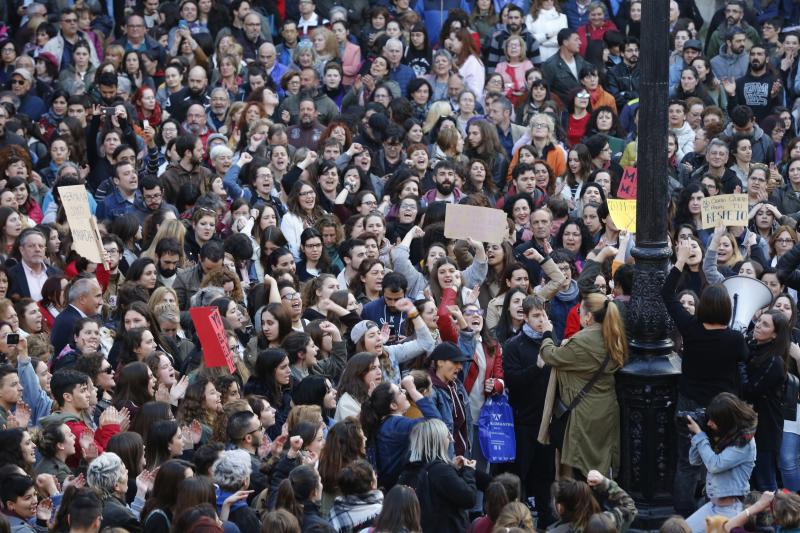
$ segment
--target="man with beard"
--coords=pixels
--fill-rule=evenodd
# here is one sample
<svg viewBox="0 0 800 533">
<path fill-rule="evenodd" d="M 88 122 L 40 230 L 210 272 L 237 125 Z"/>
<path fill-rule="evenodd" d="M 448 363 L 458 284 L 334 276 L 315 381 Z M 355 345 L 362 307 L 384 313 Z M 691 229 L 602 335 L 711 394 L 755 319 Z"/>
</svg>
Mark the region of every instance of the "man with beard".
<svg viewBox="0 0 800 533">
<path fill-rule="evenodd" d="M 725 20 L 710 36 L 706 49 L 706 57 L 715 57 L 720 51 L 723 43 L 723 39 L 727 40 L 728 36 L 728 32 L 731 28 L 738 27 L 745 33 L 746 37 L 750 42 L 754 43 L 762 41 L 758 31 L 747 23 L 744 19 L 745 14 L 744 7 L 744 3 L 740 0 L 730 0 L 726 3 L 724 12 Z"/>
<path fill-rule="evenodd" d="M 446 159 L 439 162 L 436 167 L 434 173 L 434 182 L 435 188 L 427 192 L 422 199 L 428 204 L 437 201 L 441 201 L 455 204 L 459 203 L 464 194 L 459 189 L 455 187 L 456 173 L 456 166 L 451 160 Z"/>
<path fill-rule="evenodd" d="M 507 13 L 507 23 L 505 28 L 495 31 L 493 35 L 489 46 L 486 64 L 486 69 L 488 73 L 493 73 L 498 63 L 505 60 L 504 44 L 509 37 L 514 36 L 518 36 L 522 38 L 525 44 L 526 56 L 534 65 L 539 66 L 541 63 L 541 58 L 539 50 L 539 44 L 535 37 L 528 30 L 523 21 L 525 15 L 522 10 L 518 6 L 510 4 Z"/>
<path fill-rule="evenodd" d="M 186 115 L 186 119 L 182 126 L 185 131 L 196 137 L 201 139 L 204 147 L 208 136 L 213 132 L 207 127 L 205 107 L 198 103 L 192 103 L 188 108 Z"/>
<path fill-rule="evenodd" d="M 230 96 L 227 90 L 223 87 L 216 87 L 210 91 L 210 105 L 206 113 L 206 123 L 215 131 L 219 131 L 224 125 L 230 105 Z"/>
<path fill-rule="evenodd" d="M 215 269 L 222 267 L 225 253 L 224 247 L 222 241 L 212 240 L 203 244 L 200 250 L 198 258 L 198 264 L 190 268 L 181 270 L 177 275 L 173 285 L 177 295 L 179 307 L 181 311 L 188 311 L 191 297 L 200 289 L 200 283 L 205 275 Z"/>
<path fill-rule="evenodd" d="M 188 81 L 188 86 L 171 95 L 167 103 L 166 108 L 170 115 L 182 122 L 185 120 L 188 108 L 194 103 L 198 103 L 204 107 L 208 105 L 208 96 L 206 92 L 208 85 L 208 78 L 205 68 L 196 65 L 189 70 Z"/>
<path fill-rule="evenodd" d="M 319 75 L 315 68 L 307 67 L 300 70 L 300 78 L 301 90 L 299 94 L 290 96 L 284 99 L 281 103 L 279 109 L 279 116 L 285 111 L 289 111 L 291 118 L 290 123 L 297 123 L 299 112 L 299 105 L 302 98 L 312 98 L 315 104 L 318 119 L 321 124 L 326 125 L 335 117 L 339 116 L 339 109 L 333 100 L 325 94 L 319 90 Z"/>
<path fill-rule="evenodd" d="M 259 48 L 265 41 L 262 36 L 261 31 L 261 18 L 256 12 L 252 11 L 244 18 L 244 38 L 239 41 L 243 48 L 243 56 L 245 60 L 257 60 L 257 52 Z"/>
<path fill-rule="evenodd" d="M 117 235 L 111 234 L 102 237 L 102 243 L 106 256 L 108 266 L 107 270 L 109 278 L 106 288 L 103 294 L 103 302 L 108 305 L 112 311 L 116 309 L 118 288 L 125 282 L 125 277 L 119 269 L 120 262 L 124 245 L 122 241 Z"/>
<path fill-rule="evenodd" d="M 608 89 L 611 94 L 614 95 L 618 110 L 622 110 L 629 101 L 638 98 L 639 94 L 639 87 L 640 71 L 638 63 L 640 47 L 639 40 L 634 37 L 630 37 L 626 39 L 623 49 L 622 62 L 611 68 L 608 72 Z M 691 56 L 690 53 L 685 59 Z"/>
<path fill-rule="evenodd" d="M 246 451 L 250 455 L 251 465 L 251 471 L 248 489 L 252 491 L 249 499 L 253 499 L 269 486 L 269 481 L 266 475 L 261 472 L 261 460 L 257 454 L 262 442 L 265 437 L 264 432 L 269 428 L 263 426 L 260 418 L 251 411 L 239 411 L 230 416 L 228 420 L 226 431 L 233 447 Z M 270 407 L 272 418 L 274 424 L 274 409 Z"/>
<path fill-rule="evenodd" d="M 142 194 L 140 199 L 135 203 L 136 207 L 136 213 L 142 224 L 147 216 L 161 210 L 167 210 L 173 212 L 177 219 L 179 214 L 176 207 L 163 200 L 163 190 L 160 179 L 155 176 L 146 176 L 141 181 L 141 186 Z"/>
<path fill-rule="evenodd" d="M 749 56 L 749 69 L 746 75 L 735 80 L 727 79 L 722 80 L 724 88 L 728 95 L 728 105 L 730 110 L 737 105 L 746 105 L 751 108 L 758 123 L 771 112 L 772 108 L 781 104 L 783 100 L 781 80 L 767 68 L 767 54 L 766 49 L 763 45 L 757 44 L 750 49 Z"/>
<path fill-rule="evenodd" d="M 196 185 L 202 192 L 206 192 L 206 184 L 211 182 L 213 174 L 209 169 L 201 165 L 204 150 L 202 140 L 191 135 L 181 135 L 176 139 L 175 150 L 180 158 L 177 162 L 170 163 L 161 177 L 166 201 L 174 204 L 177 200 L 182 185 L 189 183 Z"/>
<path fill-rule="evenodd" d="M 295 148 L 305 148 L 312 150 L 316 148 L 320 137 L 324 129 L 322 125 L 317 121 L 317 110 L 315 100 L 309 96 L 302 96 L 298 104 L 299 114 L 299 124 L 295 126 L 291 126 L 288 131 L 289 144 Z"/>
<path fill-rule="evenodd" d="M 517 141 L 527 133 L 527 129 L 523 126 L 511 123 L 511 115 L 513 107 L 510 101 L 502 95 L 488 106 L 488 118 L 491 123 L 495 125 L 499 139 L 509 159 L 512 157 L 512 150 Z"/>
<path fill-rule="evenodd" d="M 178 267 L 179 266 L 183 251 L 179 242 L 175 238 L 168 237 L 159 241 L 155 249 L 158 278 L 157 282 L 159 286 L 172 287 L 176 279 Z"/>
<path fill-rule="evenodd" d="M 720 50 L 719 54 L 711 58 L 710 62 L 713 74 L 721 81 L 734 80 L 746 74 L 748 67 L 748 56 L 745 50 L 746 35 L 742 28 L 734 27 L 728 30 L 725 43 Z"/>
</svg>

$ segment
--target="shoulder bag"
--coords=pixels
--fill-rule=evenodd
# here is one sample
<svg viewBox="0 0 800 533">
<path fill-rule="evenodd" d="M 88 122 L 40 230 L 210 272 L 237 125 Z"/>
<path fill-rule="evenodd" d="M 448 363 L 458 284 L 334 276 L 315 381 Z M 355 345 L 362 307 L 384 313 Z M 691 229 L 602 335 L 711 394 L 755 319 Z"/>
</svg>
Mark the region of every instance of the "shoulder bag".
<svg viewBox="0 0 800 533">
<path fill-rule="evenodd" d="M 550 439 L 550 444 L 562 450 L 569 418 L 571 412 L 590 391 L 608 366 L 610 359 L 608 355 L 602 364 L 592 377 L 575 397 L 568 406 L 561 400 L 560 395 L 557 395 L 553 406 L 553 410 L 549 427 Z"/>
</svg>

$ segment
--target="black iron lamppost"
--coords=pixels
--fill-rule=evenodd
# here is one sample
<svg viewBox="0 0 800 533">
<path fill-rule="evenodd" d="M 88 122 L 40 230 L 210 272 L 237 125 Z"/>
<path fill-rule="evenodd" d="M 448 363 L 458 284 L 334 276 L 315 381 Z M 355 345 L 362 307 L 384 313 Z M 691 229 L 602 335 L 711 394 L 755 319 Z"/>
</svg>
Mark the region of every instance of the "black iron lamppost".
<svg viewBox="0 0 800 533">
<path fill-rule="evenodd" d="M 672 485 L 676 462 L 675 449 L 674 409 L 680 365 L 672 350 L 672 343 L 668 336 L 670 321 L 660 294 L 666 274 L 670 251 L 667 240 L 667 219 L 668 195 L 666 165 L 668 78 L 668 15 L 669 3 L 663 0 L 645 0 L 642 11 L 640 61 L 637 214 L 636 247 L 631 251 L 636 263 L 632 296 L 627 309 L 626 324 L 630 341 L 630 362 L 617 374 L 617 386 L 621 417 L 621 485 L 636 500 L 639 511 L 637 522 L 640 527 L 652 529 L 671 513 Z"/>
</svg>

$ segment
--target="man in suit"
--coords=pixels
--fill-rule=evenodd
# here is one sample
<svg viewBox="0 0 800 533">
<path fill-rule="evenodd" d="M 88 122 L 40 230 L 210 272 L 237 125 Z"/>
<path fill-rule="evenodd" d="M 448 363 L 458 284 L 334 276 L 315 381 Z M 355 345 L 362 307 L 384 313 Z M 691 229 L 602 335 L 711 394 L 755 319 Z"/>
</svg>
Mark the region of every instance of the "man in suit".
<svg viewBox="0 0 800 533">
<path fill-rule="evenodd" d="M 97 315 L 103 303 L 103 294 L 99 283 L 93 278 L 79 278 L 68 288 L 69 300 L 68 307 L 56 317 L 51 334 L 51 343 L 54 349 L 53 355 L 59 354 L 66 345 L 70 342 L 75 324 L 80 318 Z"/>
<path fill-rule="evenodd" d="M 24 298 L 31 298 L 38 302 L 42 297 L 41 291 L 44 284 L 50 276 L 56 275 L 60 271 L 53 267 L 46 265 L 44 261 L 46 253 L 46 240 L 43 234 L 38 230 L 32 228 L 24 230 L 20 236 L 20 247 L 21 261 L 9 269 L 8 275 L 9 279 L 8 295 L 15 301 Z"/>
</svg>

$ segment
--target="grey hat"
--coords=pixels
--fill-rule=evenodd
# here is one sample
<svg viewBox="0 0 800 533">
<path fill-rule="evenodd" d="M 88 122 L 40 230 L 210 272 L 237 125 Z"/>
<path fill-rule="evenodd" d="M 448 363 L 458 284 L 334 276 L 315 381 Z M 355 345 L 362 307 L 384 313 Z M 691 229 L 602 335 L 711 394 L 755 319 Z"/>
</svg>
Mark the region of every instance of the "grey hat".
<svg viewBox="0 0 800 533">
<path fill-rule="evenodd" d="M 363 320 L 358 323 L 351 329 L 350 336 L 353 343 L 357 344 L 363 337 L 371 327 L 379 327 L 375 322 L 368 320 Z"/>
<path fill-rule="evenodd" d="M 228 138 L 224 135 L 220 133 L 214 133 L 210 135 L 209 135 L 206 141 L 206 146 L 208 146 L 212 141 L 216 140 L 220 140 L 224 143 L 227 144 L 228 142 Z"/>
<path fill-rule="evenodd" d="M 685 42 L 683 48 L 684 50 L 689 49 L 693 49 L 697 51 L 702 51 L 703 47 L 701 41 L 696 39 L 690 39 Z"/>
</svg>

